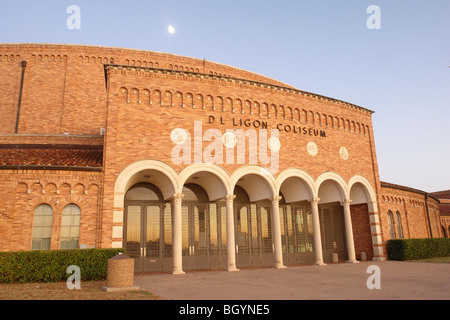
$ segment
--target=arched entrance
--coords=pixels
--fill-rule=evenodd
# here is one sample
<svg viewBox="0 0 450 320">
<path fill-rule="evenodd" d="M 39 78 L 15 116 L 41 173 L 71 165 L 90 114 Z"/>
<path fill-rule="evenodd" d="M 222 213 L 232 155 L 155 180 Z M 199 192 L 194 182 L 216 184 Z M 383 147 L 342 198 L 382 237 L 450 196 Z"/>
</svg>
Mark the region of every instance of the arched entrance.
<svg viewBox="0 0 450 320">
<path fill-rule="evenodd" d="M 183 270 L 202 269 L 224 269 L 227 265 L 226 214 L 226 207 L 224 201 L 219 201 L 211 202 L 206 191 L 199 185 L 192 183 L 186 183 L 183 188 L 183 197 L 181 214 L 182 220 L 182 260 Z"/>
<path fill-rule="evenodd" d="M 282 242 L 283 252 L 283 261 L 286 265 L 293 264 L 314 263 L 315 259 L 314 250 L 313 223 L 311 207 L 310 203 L 306 201 L 297 202 L 286 204 L 284 197 L 280 202 L 280 222 Z"/>
<path fill-rule="evenodd" d="M 235 223 L 236 251 L 236 259 L 237 267 L 262 266 L 273 266 L 275 262 L 274 257 L 274 247 L 272 235 L 272 219 L 271 202 L 267 200 L 262 200 L 251 202 L 248 194 L 242 187 L 236 186 L 234 190 L 236 197 L 234 201 Z"/>
<path fill-rule="evenodd" d="M 135 272 L 143 272 L 166 271 L 171 270 L 173 266 L 172 247 L 171 203 L 163 200 L 161 191 L 154 185 L 150 183 L 141 182 L 136 184 L 129 189 L 125 196 L 124 207 L 125 211 L 124 220 L 124 245 L 127 255 L 135 259 Z"/>
<path fill-rule="evenodd" d="M 293 169 L 289 169 L 282 173 L 279 178 L 279 189 L 281 198 L 279 211 L 280 217 L 280 226 L 283 255 L 283 262 L 287 265 L 297 264 L 322 263 L 322 252 L 315 252 L 313 216 L 311 201 L 313 197 L 313 180 L 309 175 L 302 171 Z M 319 230 L 317 227 L 317 233 L 320 234 Z M 318 240 L 320 246 L 320 238 Z"/>
<path fill-rule="evenodd" d="M 324 180 L 320 185 L 318 191 L 318 196 L 320 200 L 318 207 L 319 211 L 320 229 L 323 254 L 323 258 L 325 263 L 332 261 L 332 255 L 333 253 L 337 254 L 340 261 L 344 260 L 348 260 L 347 239 L 350 235 L 346 231 L 344 216 L 344 203 L 346 199 L 345 191 L 344 187 L 340 185 L 338 181 L 330 179 L 328 180 Z"/>
</svg>

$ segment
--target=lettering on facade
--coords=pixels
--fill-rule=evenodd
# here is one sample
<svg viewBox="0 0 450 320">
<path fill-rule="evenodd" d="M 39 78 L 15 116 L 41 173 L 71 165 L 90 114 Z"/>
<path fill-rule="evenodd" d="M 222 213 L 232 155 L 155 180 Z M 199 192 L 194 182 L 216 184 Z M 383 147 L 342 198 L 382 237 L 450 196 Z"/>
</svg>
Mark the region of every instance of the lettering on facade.
<svg viewBox="0 0 450 320">
<path fill-rule="evenodd" d="M 223 117 L 217 117 L 217 119 L 212 115 L 208 115 L 208 123 L 211 124 L 215 123 L 222 125 L 230 125 L 230 124 L 234 127 L 243 127 L 259 129 L 268 129 L 269 125 L 267 121 L 254 120 L 247 118 L 242 118 L 236 117 L 232 118 L 231 123 L 227 122 Z M 326 131 L 324 130 L 315 129 L 310 127 L 300 126 L 278 123 L 276 127 L 279 131 L 311 136 L 326 138 Z"/>
</svg>

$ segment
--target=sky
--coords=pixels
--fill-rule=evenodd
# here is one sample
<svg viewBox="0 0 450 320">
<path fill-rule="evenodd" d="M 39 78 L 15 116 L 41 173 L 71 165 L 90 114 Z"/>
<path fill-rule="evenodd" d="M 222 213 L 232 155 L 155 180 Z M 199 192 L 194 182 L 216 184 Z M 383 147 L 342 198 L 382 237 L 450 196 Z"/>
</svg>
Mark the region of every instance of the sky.
<svg viewBox="0 0 450 320">
<path fill-rule="evenodd" d="M 3 1 L 0 13 L 0 43 L 48 43 L 98 45 L 166 52 L 213 61 L 265 75 L 303 90 L 349 102 L 374 111 L 373 123 L 380 180 L 431 192 L 450 189 L 450 0 L 276 0 L 176 0 L 152 1 L 56 0 L 26 1 Z M 77 20 L 73 19 L 74 11 L 66 11 L 73 4 L 80 9 Z M 67 20 L 73 25 L 75 21 L 80 22 L 76 28 L 68 28 Z M 174 27 L 175 33 L 167 32 L 170 25 Z M 375 4 L 377 10 L 367 10 Z"/>
</svg>

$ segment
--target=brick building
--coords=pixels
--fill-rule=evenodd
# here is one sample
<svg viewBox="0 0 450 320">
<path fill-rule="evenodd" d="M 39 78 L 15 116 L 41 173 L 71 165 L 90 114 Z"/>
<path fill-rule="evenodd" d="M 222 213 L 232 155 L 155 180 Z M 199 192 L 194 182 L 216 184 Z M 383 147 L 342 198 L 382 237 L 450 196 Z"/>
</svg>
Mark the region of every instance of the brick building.
<svg viewBox="0 0 450 320">
<path fill-rule="evenodd" d="M 372 111 L 350 103 L 300 90 L 276 80 L 244 70 L 204 60 L 156 52 L 92 46 L 28 44 L 2 44 L 0 50 L 0 251 L 52 249 L 125 247 L 128 254 L 136 259 L 136 271 L 170 271 L 177 274 L 192 269 L 236 269 L 251 266 L 282 266 L 307 263 L 320 265 L 331 261 L 333 256 L 352 263 L 362 258 L 381 260 L 386 258 L 385 243 L 390 238 L 443 237 L 447 226 L 440 221 L 439 197 L 417 190 L 380 182 L 372 125 Z"/>
</svg>

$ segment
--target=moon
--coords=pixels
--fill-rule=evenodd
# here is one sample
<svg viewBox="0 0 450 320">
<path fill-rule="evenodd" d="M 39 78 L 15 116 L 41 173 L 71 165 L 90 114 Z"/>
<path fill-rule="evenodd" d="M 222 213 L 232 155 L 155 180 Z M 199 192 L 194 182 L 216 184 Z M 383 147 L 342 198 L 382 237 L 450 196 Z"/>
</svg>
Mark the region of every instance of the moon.
<svg viewBox="0 0 450 320">
<path fill-rule="evenodd" d="M 168 31 L 170 34 L 174 34 L 175 32 L 175 28 L 171 25 L 168 26 Z"/>
</svg>

